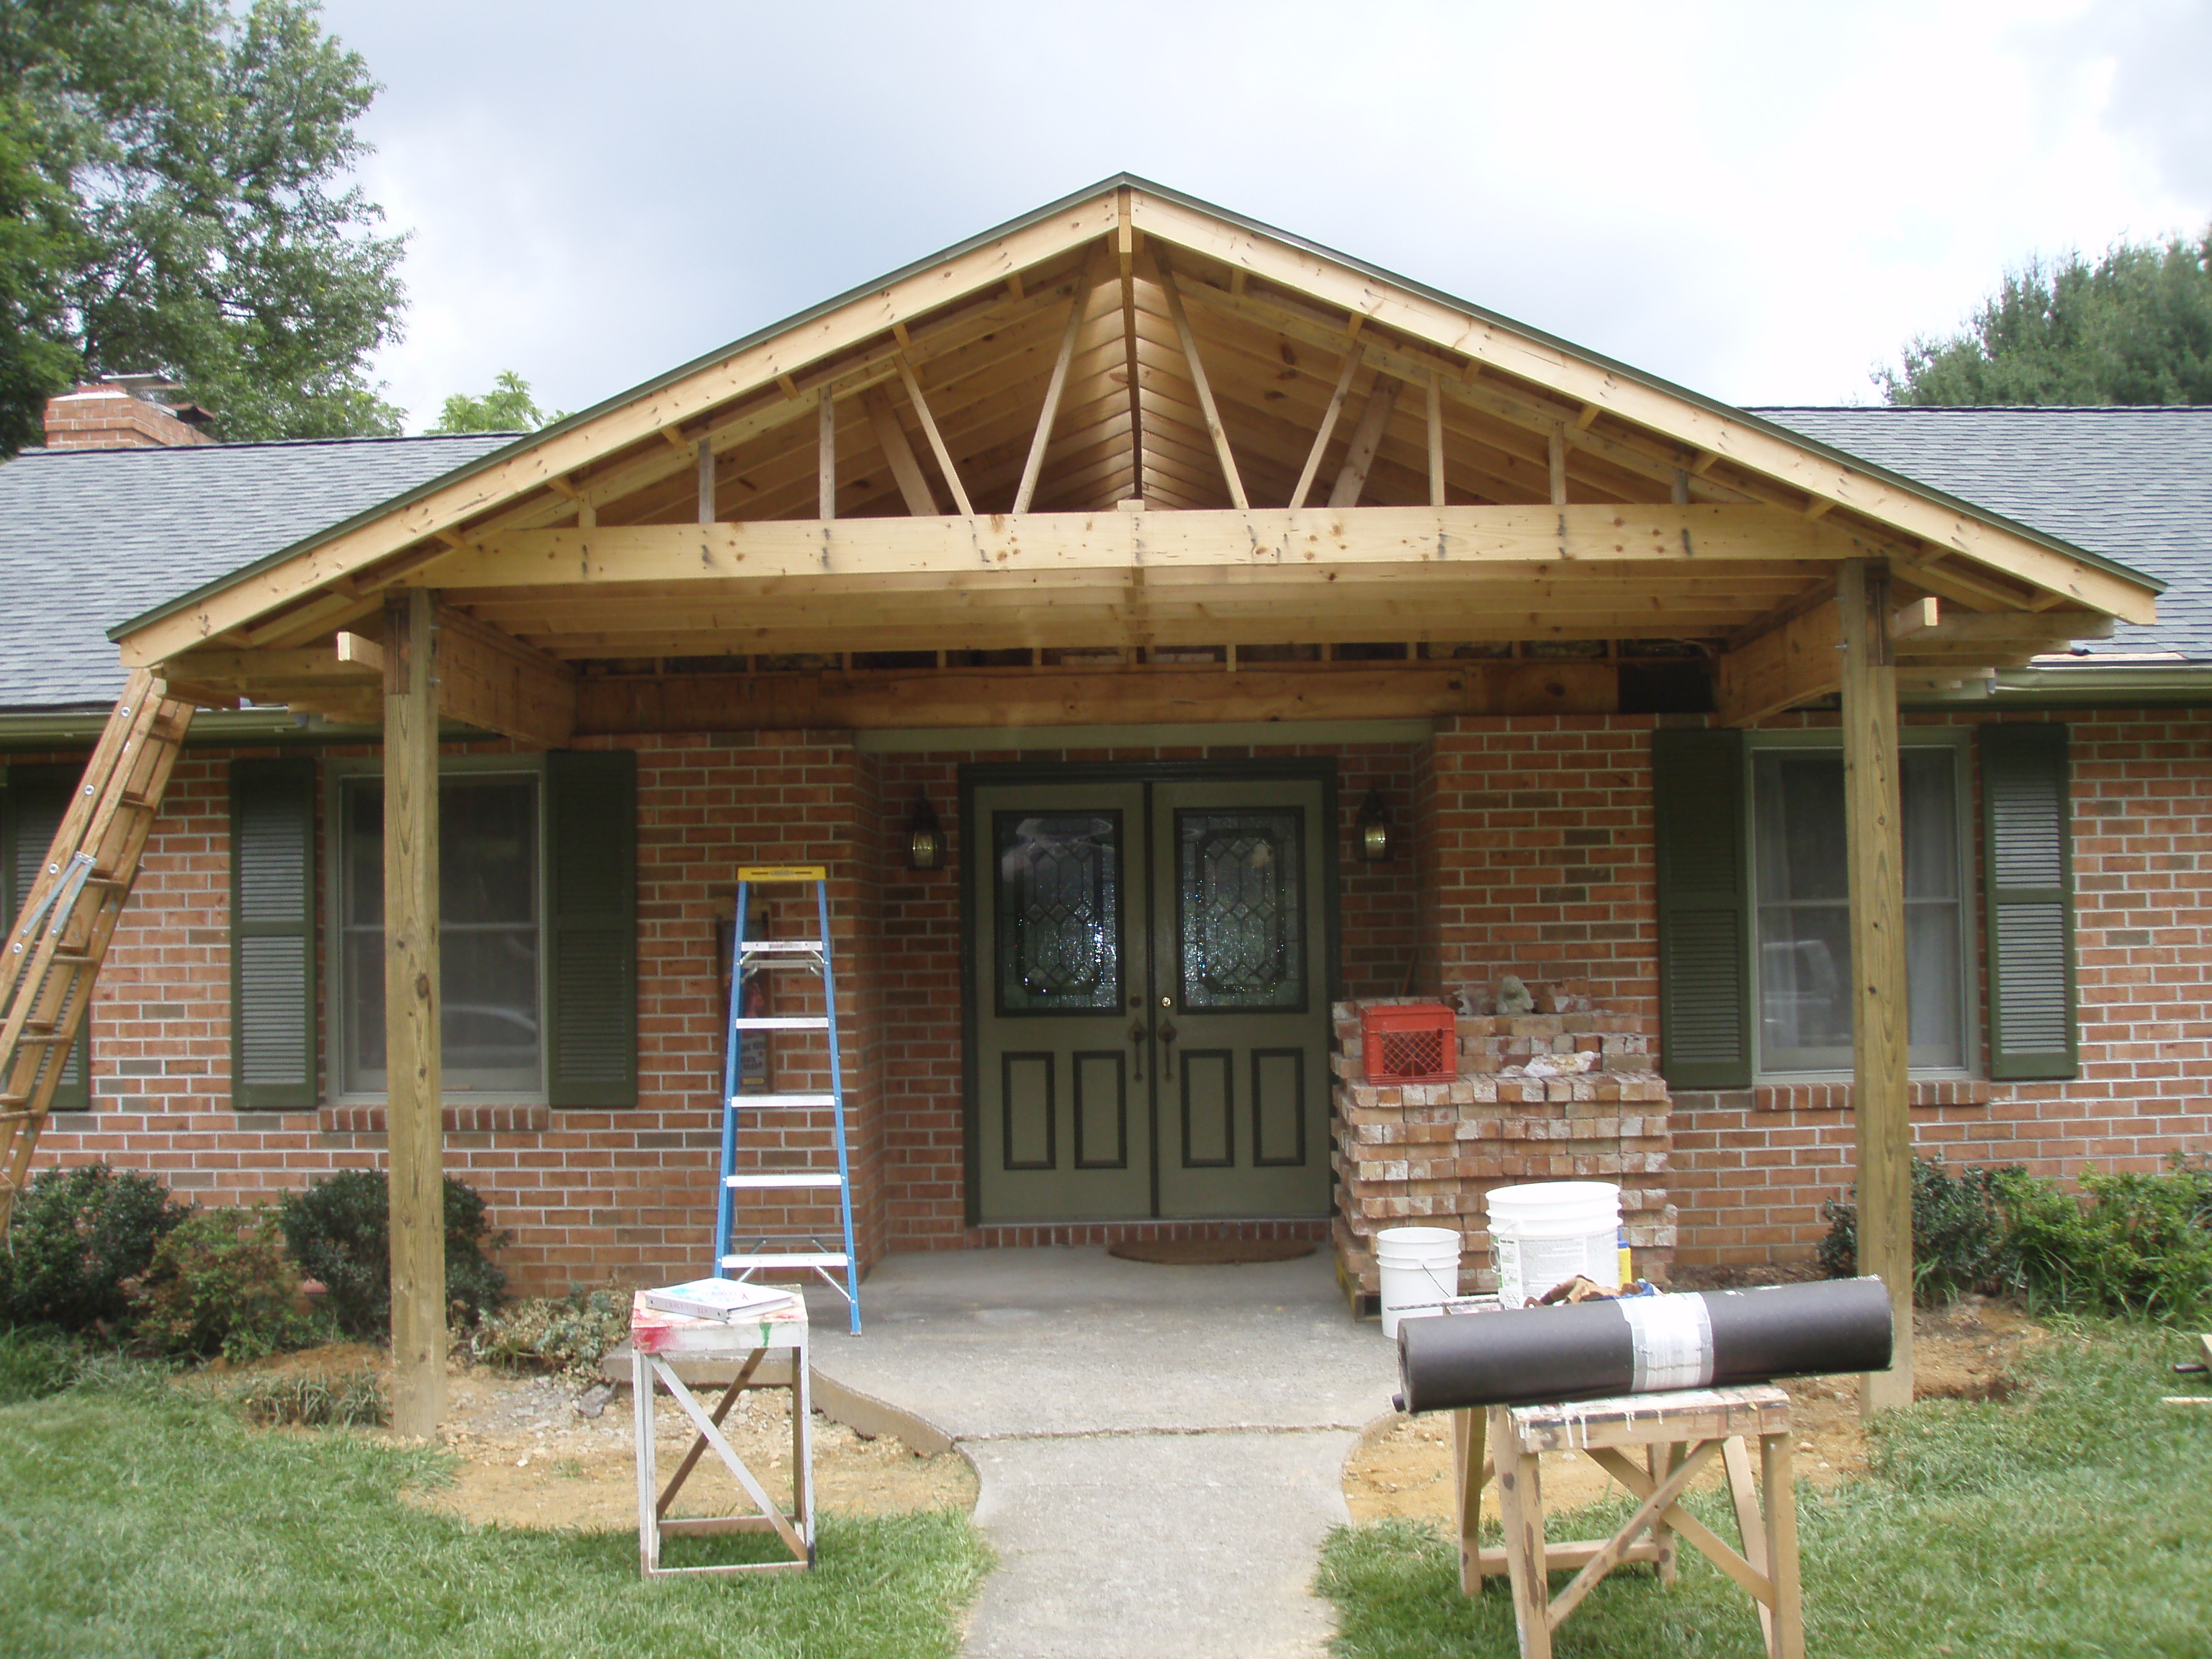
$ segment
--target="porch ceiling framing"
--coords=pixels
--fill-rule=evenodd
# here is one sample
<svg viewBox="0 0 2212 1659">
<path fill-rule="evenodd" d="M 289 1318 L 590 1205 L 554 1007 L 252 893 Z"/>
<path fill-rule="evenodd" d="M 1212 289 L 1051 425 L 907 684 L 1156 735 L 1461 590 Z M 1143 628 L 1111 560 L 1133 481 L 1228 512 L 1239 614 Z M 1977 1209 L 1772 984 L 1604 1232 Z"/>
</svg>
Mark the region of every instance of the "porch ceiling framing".
<svg viewBox="0 0 2212 1659">
<path fill-rule="evenodd" d="M 164 664 L 183 683 L 268 700 L 328 687 L 297 666 L 404 586 L 441 588 L 459 617 L 548 665 L 599 655 L 1149 643 L 1684 637 L 1720 645 L 1717 678 L 1731 713 L 1832 691 L 1832 634 L 1809 647 L 1807 599 L 1842 558 L 1886 560 L 1901 583 L 1987 625 L 1901 644 L 1907 669 L 1964 672 L 2084 636 L 2100 615 L 2148 620 L 2155 587 L 1537 336 L 1139 183 L 1122 179 L 893 278 L 513 447 L 483 466 L 155 614 L 118 635 L 126 662 Z M 1326 490 L 1333 507 L 1273 507 Z"/>
</svg>

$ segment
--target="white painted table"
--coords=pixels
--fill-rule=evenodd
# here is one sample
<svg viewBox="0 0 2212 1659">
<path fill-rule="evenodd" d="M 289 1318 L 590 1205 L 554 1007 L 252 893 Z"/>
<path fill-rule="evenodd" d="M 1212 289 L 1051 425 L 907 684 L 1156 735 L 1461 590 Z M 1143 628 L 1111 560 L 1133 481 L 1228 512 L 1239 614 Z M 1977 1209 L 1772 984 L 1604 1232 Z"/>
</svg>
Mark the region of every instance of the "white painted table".
<svg viewBox="0 0 2212 1659">
<path fill-rule="evenodd" d="M 631 1338 L 641 1564 L 643 1576 L 708 1575 L 811 1568 L 815 1540 L 806 1311 L 800 1300 L 761 1316 L 733 1322 L 671 1314 L 646 1306 L 641 1291 L 633 1299 Z M 774 1501 L 723 1436 L 719 1425 L 744 1390 L 760 1387 L 787 1387 L 791 1392 L 793 1507 L 787 1514 Z M 775 1531 L 790 1553 L 791 1559 L 667 1569 L 659 1564 L 665 1538 Z M 667 1512 L 694 1468 L 710 1445 L 758 1511 L 720 1516 L 671 1518 Z M 691 1446 L 664 1490 L 658 1487 L 655 1462 L 656 1383 L 675 1400 L 697 1431 Z M 728 1361 L 737 1372 L 711 1415 L 678 1375 L 673 1361 Z M 763 1362 L 778 1352 L 788 1362 L 788 1380 L 757 1381 Z"/>
</svg>

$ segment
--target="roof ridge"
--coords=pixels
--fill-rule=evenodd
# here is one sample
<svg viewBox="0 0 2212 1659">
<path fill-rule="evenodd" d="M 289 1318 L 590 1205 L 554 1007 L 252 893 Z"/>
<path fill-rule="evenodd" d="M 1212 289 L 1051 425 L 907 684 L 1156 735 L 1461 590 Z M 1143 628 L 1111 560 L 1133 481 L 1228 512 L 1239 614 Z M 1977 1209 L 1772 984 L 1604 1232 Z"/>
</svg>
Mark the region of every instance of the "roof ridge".
<svg viewBox="0 0 2212 1659">
<path fill-rule="evenodd" d="M 40 457 L 188 455 L 234 454 L 245 451 L 297 450 L 451 441 L 495 440 L 503 444 L 529 434 L 516 432 L 471 432 L 353 435 L 191 445 L 65 447 L 26 447 L 13 459 Z"/>
</svg>

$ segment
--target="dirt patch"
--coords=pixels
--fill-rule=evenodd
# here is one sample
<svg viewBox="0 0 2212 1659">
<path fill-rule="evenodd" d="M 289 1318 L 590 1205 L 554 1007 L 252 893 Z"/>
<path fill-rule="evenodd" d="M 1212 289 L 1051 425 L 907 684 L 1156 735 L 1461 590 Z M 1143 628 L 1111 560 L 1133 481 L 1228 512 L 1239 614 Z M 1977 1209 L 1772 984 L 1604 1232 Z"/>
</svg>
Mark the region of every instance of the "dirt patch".
<svg viewBox="0 0 2212 1659">
<path fill-rule="evenodd" d="M 459 1460 L 450 1485 L 409 1492 L 409 1503 L 478 1523 L 545 1528 L 634 1530 L 638 1523 L 631 1402 L 628 1389 L 591 1390 L 565 1379 L 455 1367 L 447 1373 L 448 1406 L 440 1439 Z M 869 1439 L 817 1413 L 813 1424 L 814 1486 L 817 1509 L 859 1514 L 902 1513 L 947 1506 L 973 1510 L 978 1486 L 972 1468 L 957 1452 L 921 1457 L 892 1436 Z M 732 1446 L 772 1498 L 788 1505 L 792 1472 L 789 1395 L 775 1389 L 748 1392 L 722 1424 Z M 250 1374 L 344 1373 L 368 1367 L 388 1377 L 388 1354 L 361 1345 L 340 1345 L 198 1374 L 210 1383 L 234 1383 Z M 736 1482 L 710 1450 L 692 1474 L 672 1512 L 678 1515 L 720 1514 L 752 1510 Z M 691 1443 L 692 1431 L 672 1402 L 663 1400 L 657 1415 L 656 1458 L 664 1486 Z M 697 1390 L 711 1408 L 720 1390 Z"/>
<path fill-rule="evenodd" d="M 1968 1296 L 1948 1309 L 1917 1313 L 1915 1321 L 1915 1398 L 2004 1401 L 2018 1390 L 2013 1367 L 2022 1347 L 2044 1338 L 2044 1332 L 2009 1304 Z M 1454 1518 L 1451 1419 L 1440 1414 L 1387 1419 L 1364 1434 L 1344 1467 L 1343 1490 L 1354 1521 L 1407 1517 L 1449 1523 Z M 1797 1477 L 1826 1486 L 1866 1474 L 1868 1452 L 1858 1412 L 1856 1377 L 1822 1377 L 1790 1381 Z M 1541 1474 L 1547 1510 L 1559 1510 L 1595 1501 L 1620 1489 L 1587 1455 L 1568 1452 L 1544 1457 Z M 1701 1486 L 1717 1486 L 1722 1478 L 1717 1463 Z"/>
</svg>

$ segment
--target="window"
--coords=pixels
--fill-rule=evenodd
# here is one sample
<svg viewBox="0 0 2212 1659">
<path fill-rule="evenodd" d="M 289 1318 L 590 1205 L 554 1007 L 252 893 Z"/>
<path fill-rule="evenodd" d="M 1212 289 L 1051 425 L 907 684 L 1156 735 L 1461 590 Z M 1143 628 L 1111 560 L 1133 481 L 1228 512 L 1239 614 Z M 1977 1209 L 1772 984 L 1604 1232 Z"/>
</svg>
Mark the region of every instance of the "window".
<svg viewBox="0 0 2212 1659">
<path fill-rule="evenodd" d="M 1842 757 L 1835 748 L 1753 746 L 1752 756 L 1753 859 L 1759 1071 L 1764 1073 L 1849 1071 L 1851 1066 L 1852 1006 Z M 1948 738 L 1936 744 L 1908 745 L 1900 756 L 1911 1066 L 1916 1068 L 1962 1070 L 1968 1063 L 1964 867 L 1958 755 Z"/>
<path fill-rule="evenodd" d="M 1655 732 L 1652 749 L 1662 1073 L 1677 1091 L 1744 1089 L 1762 1075 L 1849 1074 L 1852 1025 L 1841 756 L 1837 735 L 1665 727 Z M 1978 1016 L 1986 1018 L 1988 1073 L 1993 1079 L 2064 1079 L 2078 1075 L 2077 994 L 2072 950 L 2068 730 L 2063 723 L 2030 720 L 1980 725 L 1970 747 L 1965 732 L 1907 728 L 1900 759 L 1911 1066 L 1925 1072 L 1972 1072 L 1983 1059 Z M 1978 777 L 1981 803 L 1978 929 L 1969 890 L 1970 785 Z"/>
<path fill-rule="evenodd" d="M 0 908 L 10 926 L 18 916 L 47 856 L 82 769 L 68 763 L 0 766 Z M 92 1103 L 86 1073 L 91 1011 L 87 1011 L 85 1026 L 67 1055 L 50 1102 L 52 1110 L 88 1109 Z"/>
<path fill-rule="evenodd" d="M 442 1076 L 446 1091 L 537 1094 L 544 1087 L 544 973 L 540 779 L 535 772 L 453 772 L 441 778 L 439 836 Z M 380 776 L 354 774 L 340 778 L 337 976 L 337 1091 L 343 1094 L 381 1093 L 386 1087 L 383 894 L 383 785 Z"/>
</svg>

